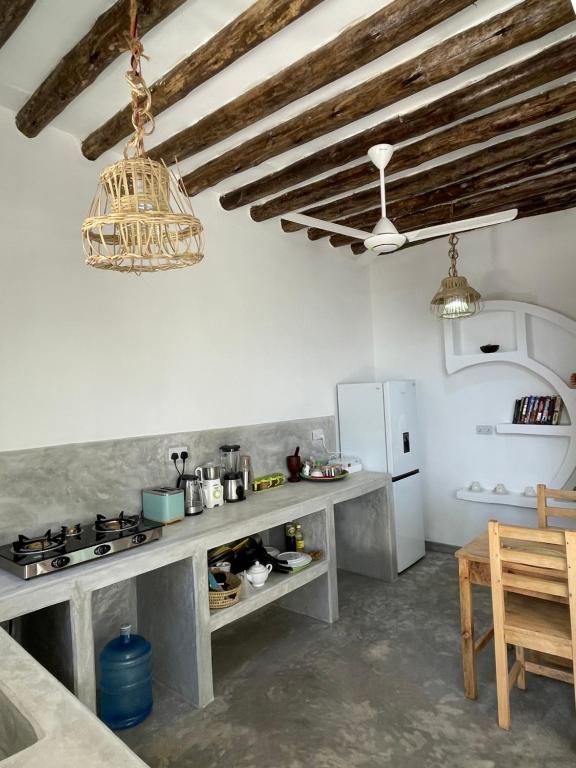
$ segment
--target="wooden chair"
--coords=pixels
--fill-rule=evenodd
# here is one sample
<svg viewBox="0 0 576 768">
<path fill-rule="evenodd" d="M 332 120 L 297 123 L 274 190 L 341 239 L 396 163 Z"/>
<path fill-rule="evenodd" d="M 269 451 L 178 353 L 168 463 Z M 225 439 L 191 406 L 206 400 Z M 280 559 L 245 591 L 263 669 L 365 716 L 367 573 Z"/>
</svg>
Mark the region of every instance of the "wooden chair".
<svg viewBox="0 0 576 768">
<path fill-rule="evenodd" d="M 544 484 L 537 484 L 537 498 L 538 524 L 540 528 L 548 528 L 548 517 L 570 518 L 576 520 L 576 491 L 547 488 Z M 574 507 L 560 507 L 548 506 L 548 499 L 559 501 L 568 501 L 574 503 Z"/>
<path fill-rule="evenodd" d="M 516 682 L 519 689 L 526 688 L 526 672 L 543 675 L 574 684 L 574 664 L 576 657 L 576 531 L 546 530 L 502 525 L 492 520 L 489 524 L 489 539 L 498 707 L 498 723 L 501 728 L 510 729 L 510 691 Z M 571 661 L 571 667 L 548 666 L 525 658 L 525 649 Z M 516 660 L 509 673 L 507 644 L 516 645 Z"/>
</svg>

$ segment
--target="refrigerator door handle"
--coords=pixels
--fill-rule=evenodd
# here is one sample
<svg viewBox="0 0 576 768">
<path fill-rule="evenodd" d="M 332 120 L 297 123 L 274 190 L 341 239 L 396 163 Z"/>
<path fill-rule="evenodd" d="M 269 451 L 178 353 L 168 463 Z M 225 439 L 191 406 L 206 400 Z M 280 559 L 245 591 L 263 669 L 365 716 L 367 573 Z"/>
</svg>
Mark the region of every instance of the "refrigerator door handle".
<svg viewBox="0 0 576 768">
<path fill-rule="evenodd" d="M 392 482 L 396 482 L 418 474 L 421 470 L 417 469 L 406 473 L 392 477 Z"/>
</svg>

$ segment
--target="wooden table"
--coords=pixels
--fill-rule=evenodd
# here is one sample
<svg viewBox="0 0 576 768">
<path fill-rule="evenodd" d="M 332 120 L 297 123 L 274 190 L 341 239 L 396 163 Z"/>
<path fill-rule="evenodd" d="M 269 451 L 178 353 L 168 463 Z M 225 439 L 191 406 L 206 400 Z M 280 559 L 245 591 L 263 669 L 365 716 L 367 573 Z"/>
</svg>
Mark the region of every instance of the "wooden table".
<svg viewBox="0 0 576 768">
<path fill-rule="evenodd" d="M 487 644 L 493 636 L 493 630 L 492 626 L 476 641 L 474 624 L 472 584 L 488 587 L 491 585 L 490 572 L 488 534 L 485 532 L 455 552 L 455 556 L 458 560 L 459 572 L 460 605 L 461 621 L 461 647 L 465 696 L 471 699 L 476 699 L 478 695 L 476 660 L 477 655 Z"/>
</svg>

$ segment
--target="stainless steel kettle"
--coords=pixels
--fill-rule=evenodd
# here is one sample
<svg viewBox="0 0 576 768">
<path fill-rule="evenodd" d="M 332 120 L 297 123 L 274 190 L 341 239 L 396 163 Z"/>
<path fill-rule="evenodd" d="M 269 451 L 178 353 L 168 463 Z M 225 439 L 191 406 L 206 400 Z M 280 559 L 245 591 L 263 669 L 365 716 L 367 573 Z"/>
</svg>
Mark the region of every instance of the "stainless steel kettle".
<svg viewBox="0 0 576 768">
<path fill-rule="evenodd" d="M 204 508 L 200 483 L 198 477 L 194 475 L 183 474 L 181 477 L 179 485 L 180 489 L 184 490 L 184 499 L 185 515 L 190 516 L 196 515 L 202 513 Z"/>
</svg>

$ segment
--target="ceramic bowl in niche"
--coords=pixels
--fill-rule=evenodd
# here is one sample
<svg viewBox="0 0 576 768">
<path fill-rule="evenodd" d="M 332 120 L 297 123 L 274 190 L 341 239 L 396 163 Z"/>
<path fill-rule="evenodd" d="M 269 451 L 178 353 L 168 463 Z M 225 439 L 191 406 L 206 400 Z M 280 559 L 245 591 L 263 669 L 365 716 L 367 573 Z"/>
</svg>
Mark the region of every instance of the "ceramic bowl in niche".
<svg viewBox="0 0 576 768">
<path fill-rule="evenodd" d="M 500 347 L 500 345 L 496 344 L 487 344 L 480 346 L 480 350 L 484 353 L 487 354 L 494 353 L 498 351 Z"/>
</svg>

